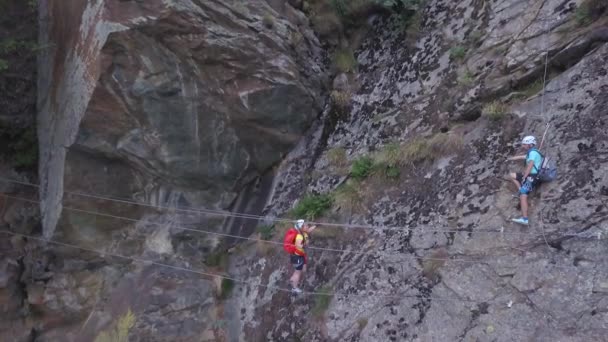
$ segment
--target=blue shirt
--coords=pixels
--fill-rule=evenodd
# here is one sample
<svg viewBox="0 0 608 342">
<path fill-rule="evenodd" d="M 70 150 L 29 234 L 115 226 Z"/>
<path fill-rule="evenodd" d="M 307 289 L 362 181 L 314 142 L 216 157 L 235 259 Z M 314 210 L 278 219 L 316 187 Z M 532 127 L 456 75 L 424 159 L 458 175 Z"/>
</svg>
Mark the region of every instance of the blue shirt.
<svg viewBox="0 0 608 342">
<path fill-rule="evenodd" d="M 535 149 L 530 149 L 527 154 L 526 157 L 525 165 L 527 166 L 530 161 L 534 161 L 534 166 L 529 174 L 533 175 L 537 174 L 540 169 L 541 169 L 542 163 L 542 157 L 540 153 Z"/>
</svg>

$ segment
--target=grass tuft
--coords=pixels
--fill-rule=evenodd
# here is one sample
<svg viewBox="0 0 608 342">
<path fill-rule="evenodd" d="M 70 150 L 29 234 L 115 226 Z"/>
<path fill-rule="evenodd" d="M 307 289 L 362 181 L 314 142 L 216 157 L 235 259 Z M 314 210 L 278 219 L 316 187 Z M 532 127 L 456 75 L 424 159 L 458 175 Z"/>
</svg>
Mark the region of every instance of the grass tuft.
<svg viewBox="0 0 608 342">
<path fill-rule="evenodd" d="M 467 53 L 466 47 L 465 47 L 461 45 L 455 45 L 457 46 L 453 46 L 450 50 L 450 57 L 455 60 L 463 60 L 466 55 L 466 51 Z"/>
<path fill-rule="evenodd" d="M 359 318 L 357 321 L 358 329 L 361 331 L 366 327 L 368 323 L 368 319 L 366 318 Z"/>
<path fill-rule="evenodd" d="M 351 72 L 355 70 L 357 66 L 357 62 L 351 49 L 347 48 L 342 48 L 337 50 L 336 50 L 333 56 L 333 63 L 336 70 L 340 72 L 346 73 Z"/>
<path fill-rule="evenodd" d="M 543 82 L 542 78 L 540 78 L 524 87 L 520 90 L 521 96 L 525 98 L 528 98 L 542 91 L 543 87 Z"/>
<path fill-rule="evenodd" d="M 223 269 L 227 267 L 228 261 L 228 256 L 227 251 L 222 250 L 218 250 L 213 252 L 212 252 L 207 255 L 204 262 L 207 266 L 212 267 L 218 267 Z"/>
<path fill-rule="evenodd" d="M 348 160 L 346 155 L 346 151 L 344 148 L 340 147 L 336 147 L 328 150 L 326 154 L 327 159 L 329 163 L 332 167 L 339 168 L 345 167 L 348 163 Z"/>
<path fill-rule="evenodd" d="M 401 172 L 399 168 L 395 166 L 389 166 L 387 165 L 384 169 L 384 175 L 389 179 L 396 179 L 400 177 Z"/>
<path fill-rule="evenodd" d="M 339 110 L 343 110 L 347 109 L 350 105 L 351 99 L 351 95 L 349 92 L 343 91 L 334 90 L 330 93 L 330 97 L 334 106 Z"/>
<path fill-rule="evenodd" d="M 359 190 L 360 186 L 359 182 L 354 180 L 350 180 L 345 183 L 339 186 L 333 193 L 333 204 L 347 211 L 352 212 L 362 208 L 363 198 Z"/>
<path fill-rule="evenodd" d="M 508 112 L 508 106 L 497 100 L 492 102 L 485 105 L 482 110 L 482 114 L 492 121 L 497 122 L 503 120 Z"/>
<path fill-rule="evenodd" d="M 429 140 L 430 150 L 430 159 L 433 160 L 438 158 L 444 156 L 461 152 L 464 146 L 464 142 L 461 136 L 453 134 L 445 133 L 440 133 L 435 135 Z"/>
<path fill-rule="evenodd" d="M 265 14 L 263 17 L 262 21 L 265 27 L 269 29 L 271 29 L 274 27 L 275 23 L 275 18 L 270 14 Z"/>
<path fill-rule="evenodd" d="M 275 232 L 275 228 L 274 225 L 262 225 L 257 228 L 258 231 L 262 240 L 271 240 Z"/>
<path fill-rule="evenodd" d="M 468 86 L 472 84 L 474 80 L 473 74 L 469 71 L 467 69 L 458 79 L 458 83 L 463 85 Z"/>
<path fill-rule="evenodd" d="M 119 317 L 116 323 L 110 330 L 101 332 L 95 339 L 95 342 L 127 342 L 130 340 L 128 338 L 130 330 L 132 329 L 136 321 L 136 317 L 130 309 L 125 314 Z"/>
<path fill-rule="evenodd" d="M 351 177 L 355 179 L 360 180 L 367 178 L 372 172 L 374 167 L 374 160 L 368 156 L 362 156 L 354 161 L 351 167 L 351 171 L 350 173 Z"/>
<path fill-rule="evenodd" d="M 384 164 L 388 166 L 400 166 L 404 165 L 402 146 L 397 143 L 390 143 L 385 145 L 376 158 L 377 163 Z"/>
<path fill-rule="evenodd" d="M 421 138 L 417 138 L 405 145 L 402 150 L 402 157 L 405 163 L 412 164 L 420 162 L 430 157 L 430 146 L 427 140 Z"/>
<path fill-rule="evenodd" d="M 439 133 L 430 138 L 417 138 L 404 145 L 399 146 L 399 154 L 392 152 L 399 157 L 394 158 L 393 165 L 387 163 L 386 165 L 394 167 L 402 165 L 411 165 L 426 161 L 433 161 L 440 157 L 460 152 L 462 150 L 464 143 L 461 137 L 455 134 L 443 133 Z M 396 173 L 399 170 L 391 170 L 387 169 L 387 177 L 399 177 Z"/>
<path fill-rule="evenodd" d="M 484 37 L 484 32 L 480 30 L 476 30 L 472 32 L 471 32 L 469 36 L 469 40 L 472 46 L 474 47 L 478 47 L 482 41 L 483 35 Z"/>
</svg>

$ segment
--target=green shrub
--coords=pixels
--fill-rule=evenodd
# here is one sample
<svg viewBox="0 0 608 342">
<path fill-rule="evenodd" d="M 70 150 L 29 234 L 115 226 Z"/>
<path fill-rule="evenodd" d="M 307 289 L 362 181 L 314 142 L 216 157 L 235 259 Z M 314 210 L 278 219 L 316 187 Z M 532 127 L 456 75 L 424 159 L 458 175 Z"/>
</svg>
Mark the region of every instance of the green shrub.
<svg viewBox="0 0 608 342">
<path fill-rule="evenodd" d="M 324 286 L 317 292 L 321 293 L 315 295 L 315 300 L 314 305 L 312 309 L 312 313 L 314 317 L 319 318 L 323 317 L 328 309 L 332 299 L 333 298 L 332 289 L 330 286 Z"/>
<path fill-rule="evenodd" d="M 450 57 L 455 60 L 460 60 L 464 58 L 466 54 L 467 51 L 465 47 L 460 45 L 455 45 L 457 46 L 453 46 L 450 50 Z"/>
<path fill-rule="evenodd" d="M 584 0 L 580 5 L 575 12 L 575 19 L 578 25 L 581 26 L 587 25 L 591 23 L 601 17 L 608 9 L 608 3 L 604 0 Z"/>
<path fill-rule="evenodd" d="M 221 282 L 219 297 L 219 299 L 220 299 L 224 300 L 228 298 L 232 292 L 235 286 L 235 282 L 231 279 L 223 278 Z"/>
<path fill-rule="evenodd" d="M 504 118 L 508 111 L 508 107 L 500 101 L 494 101 L 490 103 L 485 105 L 482 110 L 482 114 L 492 121 L 500 121 Z"/>
<path fill-rule="evenodd" d="M 10 162 L 17 168 L 35 169 L 37 167 L 38 155 L 38 145 L 36 131 L 34 127 L 20 128 L 0 126 L 0 141 L 6 141 L 6 148 L 1 152 L 5 152 L 2 157 L 9 162 Z"/>
<path fill-rule="evenodd" d="M 258 231 L 262 240 L 268 240 L 272 239 L 273 235 L 274 235 L 275 229 L 274 225 L 262 225 L 257 228 Z"/>
<path fill-rule="evenodd" d="M 367 156 L 363 156 L 355 160 L 352 165 L 350 175 L 355 179 L 364 179 L 370 175 L 374 167 L 374 163 L 373 159 Z"/>
<path fill-rule="evenodd" d="M 331 208 L 332 200 L 331 196 L 327 195 L 314 195 L 310 194 L 305 196 L 301 199 L 291 211 L 291 215 L 297 218 L 303 218 L 309 220 L 313 220 L 319 217 L 324 214 L 327 210 Z"/>
<path fill-rule="evenodd" d="M 0 58 L 0 72 L 7 70 L 9 66 L 8 62 L 4 59 Z"/>
<path fill-rule="evenodd" d="M 357 65 L 357 61 L 354 56 L 353 52 L 347 48 L 342 48 L 337 50 L 334 54 L 333 59 L 334 66 L 337 71 L 347 73 L 355 70 Z"/>
</svg>

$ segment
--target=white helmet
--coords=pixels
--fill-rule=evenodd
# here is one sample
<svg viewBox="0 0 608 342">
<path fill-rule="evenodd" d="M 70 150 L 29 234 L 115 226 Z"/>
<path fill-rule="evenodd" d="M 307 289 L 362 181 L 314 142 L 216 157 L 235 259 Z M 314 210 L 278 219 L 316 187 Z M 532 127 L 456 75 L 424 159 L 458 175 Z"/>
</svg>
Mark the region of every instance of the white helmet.
<svg viewBox="0 0 608 342">
<path fill-rule="evenodd" d="M 298 219 L 296 222 L 295 226 L 297 229 L 301 229 L 304 225 L 305 221 L 304 219 Z"/>
<path fill-rule="evenodd" d="M 522 143 L 522 144 L 535 145 L 537 144 L 536 140 L 534 136 L 527 136 L 523 138 Z"/>
</svg>

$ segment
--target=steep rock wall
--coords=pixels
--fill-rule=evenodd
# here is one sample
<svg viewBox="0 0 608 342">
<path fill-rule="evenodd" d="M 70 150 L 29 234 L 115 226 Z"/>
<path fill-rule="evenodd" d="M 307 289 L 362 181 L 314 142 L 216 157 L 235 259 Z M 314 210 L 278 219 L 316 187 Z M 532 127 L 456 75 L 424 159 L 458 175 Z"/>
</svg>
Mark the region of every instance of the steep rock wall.
<svg viewBox="0 0 608 342">
<path fill-rule="evenodd" d="M 309 267 L 303 287 L 305 291 L 336 292 L 329 305 L 315 294 L 294 298 L 276 289 L 242 285 L 231 303 L 241 323 L 241 336 L 253 336 L 253 340 L 362 341 L 461 341 L 559 340 L 576 341 L 603 340 L 606 330 L 606 242 L 597 238 L 608 233 L 606 150 L 606 60 L 608 53 L 605 35 L 606 17 L 580 24 L 578 8 L 583 1 L 459 1 L 435 0 L 425 6 L 415 45 L 408 45 L 404 32 L 385 18 L 372 20 L 372 32 L 356 54 L 360 66 L 353 83 L 361 86 L 353 95 L 351 111 L 328 138 L 327 147 L 321 159 L 289 158 L 281 168 L 284 176 L 268 210 L 273 214 L 285 212 L 305 192 L 332 193 L 349 178 L 335 160 L 335 149 L 342 150 L 350 162 L 363 155 L 374 155 L 390 144 L 402 144 L 415 159 L 399 165 L 399 179 L 386 178 L 381 172 L 353 186 L 348 199 L 357 202 L 358 209 L 348 208 L 343 201 L 318 221 L 342 221 L 351 228 L 321 227 L 312 246 L 346 251 L 311 250 Z M 512 184 L 501 177 L 509 170 L 519 170 L 521 165 L 508 163 L 505 158 L 516 153 L 521 137 L 532 133 L 540 139 L 548 122 L 550 128 L 542 151 L 558 160 L 560 180 L 542 186 L 531 198 L 531 227 L 523 228 L 508 221 L 519 214 L 517 196 Z M 280 252 L 267 251 L 260 244 L 235 257 L 231 270 L 241 278 L 288 288 L 289 263 Z M 544 69 L 545 51 L 549 51 L 546 96 L 540 97 Z M 502 105 L 499 118 L 489 116 L 489 105 Z M 428 151 L 420 141 L 434 141 L 444 141 Z M 357 225 L 370 225 L 376 229 L 357 229 Z"/>
<path fill-rule="evenodd" d="M 48 26 L 42 27 L 43 42 L 58 43 L 42 60 L 39 132 L 42 147 L 40 169 L 43 224 L 46 237 L 51 236 L 59 219 L 64 190 L 92 192 L 109 196 L 133 198 L 153 204 L 172 203 L 220 208 L 225 208 L 233 201 L 241 187 L 268 170 L 295 144 L 318 114 L 321 106 L 322 77 L 318 42 L 307 27 L 305 17 L 286 4 L 272 7 L 264 1 L 242 2 L 176 0 L 172 1 L 130 2 L 108 0 L 104 1 L 43 2 L 41 14 Z M 110 170 L 106 166 L 110 160 L 116 166 Z"/>
<path fill-rule="evenodd" d="M 281 215 L 306 191 L 330 193 L 349 177 L 331 161 L 329 150 L 343 148 L 349 161 L 396 141 L 405 144 L 442 133 L 462 148 L 446 148 L 439 157 L 400 166 L 400 178 L 388 180 L 379 174 L 358 184 L 358 208 L 336 205 L 323 221 L 393 227 L 389 230 L 321 227 L 313 237 L 313 246 L 353 251 L 340 253 L 312 250 L 304 285 L 305 291 L 336 291 L 326 307 L 313 295 L 294 298 L 276 288 L 286 288 L 290 268 L 283 252 L 261 242 L 244 244 L 232 250 L 229 270 L 202 264 L 208 246 L 199 235 L 179 230 L 174 226 L 200 228 L 200 216 L 144 212 L 129 206 L 66 198 L 69 203 L 134 217 L 134 222 L 64 213 L 56 237 L 107 252 L 106 256 L 63 248 L 40 248 L 35 241 L 20 239 L 2 240 L 1 248 L 15 253 L 0 264 L 1 286 L 27 301 L 0 333 L 9 340 L 89 340 L 110 328 L 130 308 L 137 318 L 130 336 L 135 341 L 247 340 L 366 341 L 541 340 L 602 341 L 606 330 L 606 244 L 592 237 L 607 234 L 606 217 L 606 72 L 605 18 L 580 27 L 573 14 L 580 1 L 435 1 L 424 8 L 420 36 L 413 47 L 405 44 L 404 33 L 388 19 L 374 18 L 370 34 L 356 55 L 360 65 L 351 109 L 324 142 L 320 122 L 282 166 L 268 213 Z M 207 94 L 183 71 L 196 64 L 193 57 L 179 65 L 181 46 L 169 40 L 161 46 L 149 37 L 168 28 L 182 34 L 183 17 L 176 18 L 173 10 L 155 12 L 156 2 L 100 2 L 107 18 L 124 18 L 126 6 L 141 6 L 138 12 L 154 16 L 113 27 L 103 43 L 86 45 L 98 52 L 93 86 L 85 88 L 76 67 L 68 70 L 78 91 L 90 89 L 89 99 L 63 97 L 74 109 L 84 100 L 82 116 L 58 110 L 59 116 L 41 118 L 41 123 L 62 129 L 43 131 L 43 178 L 59 174 L 66 184 L 44 190 L 46 209 L 59 202 L 63 188 L 132 197 L 154 203 L 213 203 L 204 197 L 207 187 L 187 172 L 197 166 L 196 131 L 161 116 L 156 108 L 192 114 L 192 106 L 204 107 L 207 103 L 193 103 L 186 94 Z M 517 214 L 513 188 L 498 178 L 510 168 L 504 160 L 525 133 L 542 134 L 546 123 L 552 124 L 545 150 L 559 159 L 560 181 L 544 185 L 532 199 L 531 228 L 513 226 L 504 219 Z M 543 113 L 537 87 L 528 88 L 542 72 L 545 46 L 549 51 L 549 79 Z M 222 279 L 188 271 L 225 272 L 242 280 L 225 300 Z M 509 109 L 497 123 L 481 113 L 495 98 L 504 101 Z M 196 12 L 201 2 L 165 2 L 184 10 L 186 19 Z M 117 254 L 158 261 L 182 269 L 132 262 L 111 255 Z M 64 152 L 50 148 L 69 129 L 71 140 Z M 54 59 L 68 60 L 66 49 L 49 51 Z M 468 47 L 462 59 L 449 50 L 460 44 Z M 71 2 L 62 11 L 92 12 Z M 187 148 L 174 162 L 170 156 L 180 144 Z M 263 22 L 251 24 L 262 31 L 270 25 Z M 87 60 L 79 50 L 76 66 Z M 151 134 L 166 126 L 166 135 Z M 198 191 L 190 192 L 190 184 L 200 184 Z M 231 87 L 221 95 L 230 101 Z M 240 94 L 235 111 L 245 102 Z M 19 299 L 6 304 L 18 309 Z M 252 176 L 243 170 L 242 182 Z M 52 80 L 47 72 L 40 82 Z M 54 218 L 47 212 L 47 226 Z"/>
</svg>

